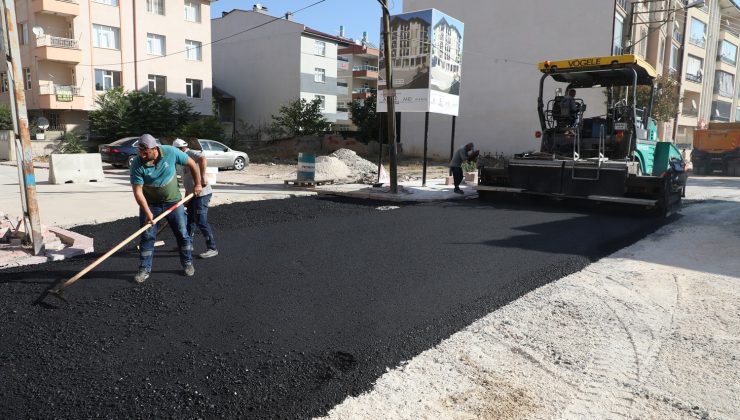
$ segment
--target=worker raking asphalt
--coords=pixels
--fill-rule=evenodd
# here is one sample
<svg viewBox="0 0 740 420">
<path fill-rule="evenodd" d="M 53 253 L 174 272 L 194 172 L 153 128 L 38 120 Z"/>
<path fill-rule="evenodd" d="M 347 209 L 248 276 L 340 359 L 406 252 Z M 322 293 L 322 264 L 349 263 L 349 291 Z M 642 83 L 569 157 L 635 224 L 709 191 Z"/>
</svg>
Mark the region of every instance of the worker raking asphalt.
<svg viewBox="0 0 740 420">
<path fill-rule="evenodd" d="M 0 418 L 162 417 L 301 418 L 324 414 L 347 396 L 365 392 L 384 371 L 425 350 L 484 315 L 538 287 L 584 267 L 588 263 L 646 235 L 656 227 L 655 220 L 602 213 L 589 214 L 551 206 L 490 205 L 476 201 L 409 206 L 378 212 L 379 204 L 317 198 L 306 198 L 217 206 L 208 215 L 219 241 L 219 256 L 196 261 L 196 276 L 183 278 L 177 253 L 157 248 L 152 280 L 138 286 L 130 281 L 138 256 L 133 245 L 108 259 L 66 292 L 68 301 L 53 305 L 33 305 L 35 298 L 60 277 L 70 277 L 139 226 L 135 218 L 75 229 L 95 238 L 98 254 L 75 260 L 1 271 L 0 283 Z"/>
</svg>

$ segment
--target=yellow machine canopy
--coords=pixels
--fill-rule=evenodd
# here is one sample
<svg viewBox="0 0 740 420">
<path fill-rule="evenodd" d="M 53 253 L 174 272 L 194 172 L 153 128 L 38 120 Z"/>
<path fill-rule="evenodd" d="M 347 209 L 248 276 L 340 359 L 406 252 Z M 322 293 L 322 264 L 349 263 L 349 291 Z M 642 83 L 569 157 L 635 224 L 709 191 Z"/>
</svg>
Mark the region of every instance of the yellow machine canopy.
<svg viewBox="0 0 740 420">
<path fill-rule="evenodd" d="M 634 84 L 635 73 L 637 77 L 637 85 L 652 85 L 656 77 L 656 71 L 649 63 L 634 55 L 621 55 L 617 56 L 590 57 L 556 61 L 545 61 L 538 64 L 540 72 L 550 75 L 555 81 L 568 83 L 575 88 L 588 88 L 596 86 L 630 86 Z"/>
</svg>

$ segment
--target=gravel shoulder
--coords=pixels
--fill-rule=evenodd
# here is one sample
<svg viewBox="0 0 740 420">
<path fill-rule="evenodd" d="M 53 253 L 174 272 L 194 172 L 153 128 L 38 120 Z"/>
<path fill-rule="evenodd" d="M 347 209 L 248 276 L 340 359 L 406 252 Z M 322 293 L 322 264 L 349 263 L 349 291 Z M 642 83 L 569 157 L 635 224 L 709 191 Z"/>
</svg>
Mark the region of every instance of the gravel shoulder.
<svg viewBox="0 0 740 420">
<path fill-rule="evenodd" d="M 740 260 L 736 257 L 740 246 L 740 179 L 691 178 L 687 202 L 679 219 L 642 240 L 567 277 L 543 287 L 477 321 L 436 346 L 382 376 L 371 391 L 357 397 L 350 397 L 330 412 L 329 419 L 497 418 L 643 418 L 666 419 L 693 418 L 738 418 L 740 414 L 740 277 Z"/>
</svg>

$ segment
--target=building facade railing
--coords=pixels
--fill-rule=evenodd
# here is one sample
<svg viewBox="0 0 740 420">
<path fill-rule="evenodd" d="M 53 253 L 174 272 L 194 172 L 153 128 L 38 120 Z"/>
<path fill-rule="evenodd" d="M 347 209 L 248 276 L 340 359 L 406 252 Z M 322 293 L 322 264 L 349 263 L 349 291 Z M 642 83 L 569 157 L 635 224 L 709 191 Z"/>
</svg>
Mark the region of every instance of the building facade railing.
<svg viewBox="0 0 740 420">
<path fill-rule="evenodd" d="M 352 91 L 352 93 L 371 93 L 376 92 L 376 89 L 367 87 L 363 87 L 359 88 L 354 88 Z"/>
<path fill-rule="evenodd" d="M 353 67 L 353 71 L 371 71 L 378 72 L 378 68 L 377 66 L 365 65 L 361 65 L 359 66 L 355 66 Z"/>
<path fill-rule="evenodd" d="M 64 93 L 71 92 L 73 96 L 81 96 L 81 92 L 80 87 L 76 86 L 66 85 L 59 85 L 51 83 L 50 84 L 40 85 L 39 88 L 39 94 L 44 95 L 55 95 L 59 93 Z"/>
<path fill-rule="evenodd" d="M 43 46 L 47 46 L 59 48 L 74 49 L 79 49 L 79 44 L 77 40 L 73 39 L 66 38 L 48 35 L 41 35 L 36 38 L 36 45 L 40 47 Z"/>
<path fill-rule="evenodd" d="M 697 83 L 701 83 L 702 81 L 702 75 L 700 74 L 691 74 L 687 73 L 685 76 L 686 80 L 688 80 Z"/>
</svg>

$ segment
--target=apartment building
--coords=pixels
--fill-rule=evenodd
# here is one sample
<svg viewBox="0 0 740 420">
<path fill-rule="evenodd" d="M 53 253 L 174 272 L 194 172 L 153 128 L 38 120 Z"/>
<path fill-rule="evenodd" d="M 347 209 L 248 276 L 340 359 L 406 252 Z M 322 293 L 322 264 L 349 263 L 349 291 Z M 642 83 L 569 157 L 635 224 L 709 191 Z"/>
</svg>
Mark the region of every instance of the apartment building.
<svg viewBox="0 0 740 420">
<path fill-rule="evenodd" d="M 86 129 L 87 111 L 94 109 L 96 97 L 107 90 L 120 86 L 127 90 L 155 91 L 176 99 L 187 99 L 196 111 L 208 116 L 212 111 L 210 0 L 15 0 L 27 105 L 30 117 L 44 116 L 50 121 L 52 130 L 66 131 L 77 127 Z M 0 102 L 7 103 L 9 99 L 7 76 L 3 71 L 0 75 Z"/>
<path fill-rule="evenodd" d="M 618 53 L 637 40 L 645 39 L 646 48 L 636 48 L 636 53 L 643 56 L 655 67 L 659 74 L 671 75 L 680 82 L 680 98 L 678 117 L 660 127 L 660 138 L 673 140 L 679 147 L 690 148 L 693 140 L 693 132 L 696 128 L 704 127 L 710 122 L 730 122 L 740 119 L 738 80 L 738 47 L 740 43 L 740 7 L 732 0 L 707 0 L 703 3 L 687 8 L 685 2 L 676 0 L 654 1 L 634 1 L 618 0 L 615 15 L 614 53 Z M 633 29 L 630 33 L 627 28 L 631 21 Z"/>
<path fill-rule="evenodd" d="M 338 85 L 340 89 L 345 88 L 338 96 L 337 113 L 346 113 L 346 119 L 338 119 L 334 129 L 341 131 L 353 131 L 358 128 L 350 121 L 349 103 L 354 100 L 366 100 L 377 92 L 378 82 L 378 73 L 379 53 L 378 48 L 367 40 L 367 33 L 364 33 L 362 39 L 347 46 L 338 48 Z M 339 37 L 344 38 L 342 29 Z"/>
<path fill-rule="evenodd" d="M 265 127 L 271 124 L 272 116 L 279 112 L 280 107 L 296 99 L 313 100 L 317 98 L 322 101 L 322 111 L 330 123 L 347 120 L 347 112 L 337 112 L 337 97 L 347 90 L 347 86 L 338 84 L 338 67 L 337 54 L 338 48 L 348 46 L 347 40 L 312 29 L 293 21 L 290 14 L 280 19 L 270 16 L 264 7 L 257 5 L 250 11 L 232 10 L 211 21 L 213 38 L 224 40 L 213 45 L 213 61 L 218 64 L 213 71 L 214 85 L 235 98 L 235 118 L 256 127 Z"/>
</svg>

